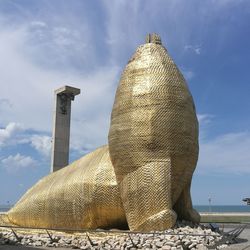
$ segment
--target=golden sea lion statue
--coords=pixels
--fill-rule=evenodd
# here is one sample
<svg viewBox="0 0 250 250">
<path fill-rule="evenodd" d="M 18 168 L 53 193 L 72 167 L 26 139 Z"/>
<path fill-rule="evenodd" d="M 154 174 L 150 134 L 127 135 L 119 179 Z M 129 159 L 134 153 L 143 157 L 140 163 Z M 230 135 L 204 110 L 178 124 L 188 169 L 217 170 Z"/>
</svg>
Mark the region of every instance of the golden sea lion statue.
<svg viewBox="0 0 250 250">
<path fill-rule="evenodd" d="M 162 44 L 160 37 L 156 34 L 149 34 L 146 39 L 146 43 L 138 47 L 136 51 L 126 66 L 119 83 L 112 112 L 110 129 L 108 139 L 108 145 L 100 148 L 65 167 L 43 178 L 30 189 L 26 193 L 8 213 L 9 220 L 14 224 L 29 227 L 59 228 L 68 229 L 124 228 L 128 226 L 131 231 L 144 231 L 163 230 L 173 227 L 177 218 L 188 220 L 198 223 L 200 219 L 199 214 L 193 209 L 190 193 L 190 188 L 192 177 L 198 158 L 198 123 L 193 99 L 184 78 Z"/>
</svg>

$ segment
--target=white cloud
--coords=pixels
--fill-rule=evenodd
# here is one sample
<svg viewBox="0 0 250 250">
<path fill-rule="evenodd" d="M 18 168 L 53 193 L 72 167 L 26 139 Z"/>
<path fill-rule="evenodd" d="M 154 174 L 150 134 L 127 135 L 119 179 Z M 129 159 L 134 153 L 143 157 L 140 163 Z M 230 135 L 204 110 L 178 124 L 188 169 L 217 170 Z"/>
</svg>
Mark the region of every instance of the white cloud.
<svg viewBox="0 0 250 250">
<path fill-rule="evenodd" d="M 144 38 L 149 31 L 145 32 L 145 26 L 141 25 L 140 18 L 146 15 L 147 11 L 145 8 L 143 13 L 140 10 L 141 3 L 138 1 L 114 1 L 111 6 L 110 1 L 104 1 L 103 0 L 107 16 L 107 30 L 106 43 L 110 45 L 110 50 L 111 58 L 115 60 L 122 58 L 128 49 L 132 54 L 139 42 L 144 43 Z M 120 49 L 125 47 L 127 50 Z"/>
<path fill-rule="evenodd" d="M 28 144 L 44 156 L 49 157 L 51 145 L 50 141 L 51 139 L 46 135 L 52 131 L 52 116 L 54 101 L 53 91 L 65 84 L 81 88 L 82 94 L 76 97 L 72 105 L 71 140 L 71 148 L 81 154 L 85 154 L 86 152 L 106 143 L 108 134 L 110 114 L 114 98 L 115 90 L 115 86 L 118 81 L 118 74 L 120 70 L 119 66 L 114 66 L 108 61 L 101 67 L 92 67 L 96 64 L 98 55 L 93 47 L 92 35 L 87 26 L 83 24 L 80 29 L 76 29 L 74 25 L 67 25 L 67 21 L 62 20 L 56 25 L 39 20 L 25 22 L 20 25 L 6 26 L 0 19 L 0 80 L 5 83 L 1 88 L 1 92 L 2 100 L 9 100 L 13 107 L 2 115 L 2 124 L 8 124 L 14 117 L 25 129 L 14 134 L 12 133 L 7 134 L 9 128 L 3 133 L 0 132 L 0 146 L 4 143 L 10 145 L 10 140 L 14 150 L 15 144 Z M 81 70 L 72 70 L 75 64 L 72 60 L 73 57 L 81 66 Z M 86 65 L 91 68 L 90 72 L 86 73 Z M 59 67 L 49 67 L 57 64 Z M 3 106 L 3 112 L 7 108 Z"/>
<path fill-rule="evenodd" d="M 41 21 L 33 21 L 29 24 L 32 26 L 39 27 L 43 28 L 48 26 L 47 25 L 45 22 Z"/>
<path fill-rule="evenodd" d="M 206 140 L 206 139 L 209 135 L 210 130 L 213 125 L 213 120 L 215 117 L 214 115 L 208 114 L 197 114 L 197 116 L 199 123 L 199 140 L 202 141 Z"/>
<path fill-rule="evenodd" d="M 15 136 L 19 133 L 18 132 L 22 131 L 22 129 L 21 125 L 13 122 L 10 122 L 5 128 L 1 128 L 0 131 L 0 147 L 5 145 L 6 144 L 10 144 Z"/>
<path fill-rule="evenodd" d="M 31 146 L 35 148 L 38 152 L 47 157 L 49 157 L 51 152 L 51 137 L 43 135 L 32 135 L 30 140 L 31 142 Z"/>
<path fill-rule="evenodd" d="M 7 146 L 12 146 L 13 148 L 18 144 L 28 144 L 44 156 L 48 157 L 50 155 L 51 145 L 51 137 L 41 134 L 41 131 L 30 131 L 29 129 L 25 128 L 19 124 L 12 122 L 11 122 L 4 128 L 0 129 L 0 148 L 3 148 L 2 149 Z"/>
<path fill-rule="evenodd" d="M 103 4 L 106 17 L 106 23 L 102 35 L 93 29 L 84 13 L 82 19 L 69 13 L 64 13 L 64 18 L 54 17 L 53 13 L 46 13 L 46 19 L 41 16 L 25 20 L 21 23 L 9 26 L 0 20 L 0 80 L 5 83 L 1 88 L 1 95 L 12 103 L 12 109 L 1 117 L 4 125 L 10 122 L 13 118 L 27 128 L 47 134 L 51 132 L 52 126 L 53 94 L 53 90 L 65 84 L 71 85 L 81 88 L 82 92 L 72 104 L 71 144 L 74 149 L 82 152 L 87 148 L 94 148 L 107 142 L 110 115 L 120 71 L 120 66 L 125 64 L 138 44 L 144 42 L 145 35 L 149 32 L 158 32 L 155 16 L 158 15 L 157 22 L 166 22 L 168 38 L 165 42 L 182 41 L 186 39 L 177 39 L 173 30 L 169 29 L 172 25 L 172 21 L 182 20 L 178 18 L 179 4 L 174 2 L 170 2 L 166 11 L 172 15 L 166 15 L 161 8 L 156 9 L 150 4 L 144 5 L 144 11 L 140 12 L 143 2 L 116 1 L 112 5 L 106 0 Z M 36 150 L 48 154 L 48 141 L 34 139 L 27 139 Z M 183 73 L 188 81 L 196 75 L 192 70 L 184 70 Z M 107 59 L 101 66 L 99 62 L 104 56 L 99 55 L 100 51 L 104 51 Z M 181 36 L 185 36 L 185 32 L 178 32 Z M 106 42 L 111 44 L 99 47 Z M 148 25 L 140 21 L 144 19 Z M 97 39 L 104 42 L 97 43 Z M 121 60 L 123 54 L 125 60 Z M 162 36 L 167 35 L 163 32 Z"/>
<path fill-rule="evenodd" d="M 85 61 L 90 65 L 94 65 L 92 58 L 96 59 L 97 53 L 84 45 L 86 39 L 91 40 L 91 35 L 85 36 L 84 29 L 82 30 L 84 37 L 73 29 L 67 28 L 63 25 L 53 26 L 47 23 L 40 21 L 35 21 L 30 23 L 25 23 L 20 27 L 5 28 L 0 21 L 0 51 L 1 55 L 0 64 L 0 80 L 5 83 L 1 88 L 1 95 L 12 103 L 12 109 L 1 117 L 3 124 L 8 124 L 13 118 L 20 123 L 28 130 L 36 131 L 43 134 L 51 133 L 52 127 L 52 114 L 54 102 L 54 98 L 53 91 L 65 84 L 81 88 L 82 94 L 76 97 L 72 105 L 71 141 L 74 148 L 81 151 L 85 148 L 95 148 L 102 144 L 106 143 L 108 131 L 110 114 L 112 107 L 120 67 L 114 66 L 109 62 L 86 73 L 85 70 Z M 52 57 L 47 58 L 48 65 L 51 60 L 55 60 L 67 61 L 73 54 L 75 58 L 82 58 L 82 70 L 77 70 L 71 71 L 61 63 L 59 70 L 53 68 L 45 67 L 41 61 L 36 61 L 36 58 L 45 57 L 50 54 L 46 49 L 45 40 L 49 45 L 57 54 Z M 32 136 L 35 132 L 29 138 L 25 135 L 19 143 L 30 143 L 35 149 L 44 154 L 48 154 L 48 138 L 44 141 Z M 41 38 L 34 40 L 36 31 L 47 39 Z M 71 46 L 76 49 L 76 45 L 81 47 L 81 51 L 77 50 L 72 54 Z M 64 59 L 60 60 L 60 55 L 64 55 Z M 70 48 L 64 49 L 70 44 Z M 50 38 L 48 34 L 52 34 Z M 92 42 L 88 42 L 91 46 Z"/>
<path fill-rule="evenodd" d="M 250 156 L 249 152 L 250 144 L 250 132 L 243 132 L 241 133 L 230 133 L 219 136 L 211 140 L 205 142 L 201 140 L 200 146 L 199 167 L 200 171 L 205 173 L 210 172 L 214 172 L 221 173 L 225 172 L 237 174 L 242 173 L 250 173 Z"/>
<path fill-rule="evenodd" d="M 199 139 L 200 149 L 197 172 L 202 174 L 213 173 L 221 174 L 226 172 L 235 174 L 250 173 L 250 156 L 249 152 L 250 144 L 250 133 L 247 131 L 243 132 L 239 132 L 220 134 L 216 136 L 211 137 L 211 133 L 213 127 L 216 123 L 215 116 L 211 114 L 196 114 L 199 121 Z"/>
<path fill-rule="evenodd" d="M 109 69 L 105 68 L 101 70 L 94 75 L 86 77 L 84 81 L 84 87 L 81 94 L 77 96 L 72 104 L 71 138 L 71 148 L 83 153 L 92 149 L 92 150 L 102 145 L 107 143 L 108 134 L 110 122 L 110 117 L 114 100 L 116 85 L 118 79 L 119 67 L 110 67 Z M 80 78 L 78 82 L 82 82 Z"/>
<path fill-rule="evenodd" d="M 213 2 L 211 3 L 217 7 L 221 7 L 222 8 L 230 6 L 233 7 L 241 4 L 241 3 L 245 1 L 246 0 L 236 0 L 238 1 L 232 0 L 221 0 L 219 1 L 215 0 L 210 1 Z"/>
<path fill-rule="evenodd" d="M 191 80 L 195 75 L 195 73 L 193 71 L 189 70 L 181 69 L 181 71 L 184 76 L 186 80 Z"/>
<path fill-rule="evenodd" d="M 194 49 L 195 53 L 199 55 L 201 52 L 201 48 L 196 48 Z"/>
<path fill-rule="evenodd" d="M 1 160 L 1 165 L 6 171 L 10 173 L 14 173 L 22 170 L 27 168 L 31 168 L 35 167 L 37 163 L 34 159 L 29 156 L 25 156 L 18 153 L 19 154 L 7 156 L 8 157 Z"/>
<path fill-rule="evenodd" d="M 184 48 L 184 50 L 189 51 L 193 51 L 195 54 L 200 55 L 201 54 L 201 50 L 202 50 L 200 45 L 185 45 Z"/>
<path fill-rule="evenodd" d="M 110 114 L 114 98 L 115 91 L 119 76 L 120 66 L 125 64 L 139 43 L 143 43 L 145 35 L 149 32 L 159 32 L 165 44 L 171 44 L 172 48 L 185 48 L 198 55 L 202 53 L 201 45 L 189 45 L 196 44 L 190 37 L 194 37 L 189 28 L 180 27 L 196 27 L 198 22 L 202 28 L 205 21 L 211 23 L 211 19 L 207 20 L 203 15 L 198 16 L 194 14 L 192 5 L 180 3 L 180 1 L 169 1 L 167 8 L 156 8 L 154 3 L 145 4 L 141 2 L 115 1 L 112 5 L 107 1 L 103 1 L 105 16 L 105 25 L 101 34 L 89 22 L 87 13 L 82 14 L 83 20 L 69 12 L 64 12 L 60 17 L 49 12 L 45 19 L 32 16 L 35 20 L 28 20 L 20 24 L 10 25 L 6 22 L 0 22 L 0 81 L 4 83 L 1 87 L 1 97 L 12 104 L 12 108 L 1 116 L 2 124 L 6 124 L 14 120 L 22 124 L 26 129 L 30 129 L 40 132 L 37 136 L 35 132 L 25 136 L 18 142 L 27 143 L 44 155 L 49 155 L 49 137 L 44 135 L 50 133 L 52 126 L 53 90 L 65 84 L 71 85 L 81 88 L 82 92 L 72 104 L 71 145 L 73 149 L 83 153 L 87 150 L 93 149 L 107 142 Z M 201 4 L 199 8 L 210 16 L 216 6 L 209 9 L 207 4 Z M 195 72 L 189 70 L 183 70 L 184 75 L 188 81 L 195 76 Z M 212 117 L 199 117 L 201 124 L 208 124 Z M 0 141 L 6 142 L 6 136 L 0 135 Z M 187 11 L 188 21 L 183 14 L 183 10 Z M 200 32 L 199 29 L 192 29 L 192 32 Z M 164 23 L 164 29 L 158 27 Z M 105 62 L 101 60 L 105 57 Z"/>
<path fill-rule="evenodd" d="M 7 99 L 3 98 L 0 98 L 0 110 L 4 109 L 5 108 L 11 108 L 12 106 L 11 102 Z"/>
<path fill-rule="evenodd" d="M 200 151 L 199 155 L 198 168 L 200 173 L 221 173 L 225 172 L 238 174 L 241 173 L 250 173 L 250 156 L 249 152 L 250 144 L 250 132 L 243 132 L 229 133 L 218 135 L 214 137 L 209 136 L 209 132 L 215 121 L 215 116 L 210 114 L 198 114 L 197 116 L 199 121 L 200 133 Z"/>
<path fill-rule="evenodd" d="M 209 124 L 212 120 L 214 117 L 214 115 L 208 114 L 197 114 L 197 116 L 200 126 L 207 124 Z"/>
</svg>

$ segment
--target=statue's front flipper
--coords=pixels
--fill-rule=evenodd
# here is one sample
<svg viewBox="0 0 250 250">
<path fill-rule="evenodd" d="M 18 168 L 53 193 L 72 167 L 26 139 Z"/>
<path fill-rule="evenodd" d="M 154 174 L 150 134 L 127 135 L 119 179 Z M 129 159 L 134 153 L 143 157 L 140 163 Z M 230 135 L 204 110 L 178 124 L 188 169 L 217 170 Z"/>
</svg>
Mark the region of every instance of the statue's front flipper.
<svg viewBox="0 0 250 250">
<path fill-rule="evenodd" d="M 123 178 L 119 184 L 120 192 L 130 230 L 136 231 L 163 230 L 171 227 L 175 224 L 176 218 L 176 213 L 172 210 L 171 193 L 171 164 L 169 159 L 160 161 L 147 163 L 147 164 L 129 173 Z"/>
<path fill-rule="evenodd" d="M 191 221 L 195 223 L 199 223 L 200 221 L 200 214 L 193 208 L 192 203 L 190 191 L 191 184 L 191 180 L 184 188 L 179 198 L 174 206 L 174 209 L 175 211 L 178 215 L 178 219 L 180 220 L 184 220 Z"/>
</svg>

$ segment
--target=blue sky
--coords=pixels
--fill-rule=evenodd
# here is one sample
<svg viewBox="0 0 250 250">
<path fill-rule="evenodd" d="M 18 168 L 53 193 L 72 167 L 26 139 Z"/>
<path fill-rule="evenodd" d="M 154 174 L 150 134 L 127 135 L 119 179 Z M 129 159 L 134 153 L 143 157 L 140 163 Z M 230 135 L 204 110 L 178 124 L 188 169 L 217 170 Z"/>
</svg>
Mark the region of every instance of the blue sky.
<svg viewBox="0 0 250 250">
<path fill-rule="evenodd" d="M 50 171 L 50 153 L 53 100 L 53 90 L 66 84 L 81 88 L 82 94 L 77 96 L 72 106 L 71 141 L 71 150 L 70 157 L 72 161 L 106 143 L 112 106 L 115 92 L 121 72 L 138 45 L 144 43 L 146 34 L 150 32 L 159 33 L 168 51 L 186 78 L 194 99 L 200 124 L 200 155 L 192 186 L 193 203 L 197 205 L 208 204 L 208 197 L 212 197 L 212 204 L 242 204 L 241 199 L 250 195 L 250 73 L 250 2 L 239 0 L 189 0 L 153 0 L 122 1 L 118 0 L 95 1 L 65 0 L 41 1 L 23 0 L 15 1 L 1 0 L 0 6 L 0 204 L 15 203 L 25 191 Z"/>
</svg>

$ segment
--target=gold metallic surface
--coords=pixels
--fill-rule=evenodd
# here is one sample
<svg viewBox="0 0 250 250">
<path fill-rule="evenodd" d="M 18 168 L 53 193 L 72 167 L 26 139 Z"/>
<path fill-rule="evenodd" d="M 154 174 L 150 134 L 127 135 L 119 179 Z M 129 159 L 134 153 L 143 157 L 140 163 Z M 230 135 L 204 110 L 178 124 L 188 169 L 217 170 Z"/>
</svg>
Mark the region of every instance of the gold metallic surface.
<svg viewBox="0 0 250 250">
<path fill-rule="evenodd" d="M 67 228 L 71 229 L 96 228 L 106 228 L 123 226 L 127 224 L 125 214 L 121 202 L 107 146 L 104 146 L 87 155 L 76 161 L 70 165 L 47 176 L 42 179 L 27 192 L 8 214 L 9 220 L 16 225 L 30 227 Z"/>
<path fill-rule="evenodd" d="M 147 43 L 139 47 L 128 63 L 123 73 L 118 87 L 112 112 L 111 122 L 109 134 L 109 145 L 102 147 L 64 168 L 43 178 L 27 192 L 8 214 L 10 221 L 15 224 L 23 226 L 78 229 L 87 228 L 109 228 L 120 227 L 128 223 L 130 230 L 139 230 L 143 231 L 160 230 L 172 227 L 175 223 L 177 217 L 199 223 L 199 214 L 193 209 L 190 194 L 190 188 L 192 176 L 198 157 L 198 125 L 193 100 L 186 83 L 182 75 L 162 45 L 160 37 L 155 34 L 149 34 L 146 39 Z"/>
<path fill-rule="evenodd" d="M 109 135 L 109 150 L 129 226 L 131 230 L 162 230 L 173 226 L 176 219 L 176 214 L 173 210 L 173 205 L 179 217 L 199 222 L 199 215 L 193 210 L 189 191 L 192 175 L 195 168 L 198 156 L 198 125 L 193 100 L 186 83 L 182 75 L 165 49 L 161 44 L 160 36 L 152 34 L 146 38 L 147 43 L 139 47 L 128 63 L 123 73 L 117 90 L 112 113 Z"/>
</svg>

